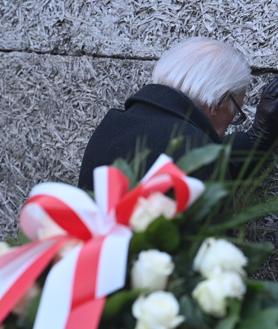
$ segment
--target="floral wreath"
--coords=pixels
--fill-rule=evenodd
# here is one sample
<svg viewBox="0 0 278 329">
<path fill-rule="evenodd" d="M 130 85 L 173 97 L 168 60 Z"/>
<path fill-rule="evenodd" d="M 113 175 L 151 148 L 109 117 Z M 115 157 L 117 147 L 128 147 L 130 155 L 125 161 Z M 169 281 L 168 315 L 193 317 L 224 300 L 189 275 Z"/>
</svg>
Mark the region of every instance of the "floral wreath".
<svg viewBox="0 0 278 329">
<path fill-rule="evenodd" d="M 41 183 L 33 188 L 20 213 L 20 223 L 22 231 L 32 242 L 13 248 L 3 241 L 0 245 L 0 320 L 6 329 L 10 323 L 23 323 L 22 328 L 49 329 L 95 329 L 99 327 L 149 329 L 187 328 L 192 329 L 257 329 L 263 324 L 266 329 L 278 329 L 278 283 L 252 280 L 248 276 L 260 262 L 272 249 L 269 244 L 257 245 L 232 236 L 227 232 L 270 211 L 278 212 L 278 199 L 265 200 L 260 204 L 242 208 L 236 214 L 231 209 L 233 188 L 219 179 L 205 183 L 186 174 L 225 155 L 225 146 L 211 145 L 193 151 L 181 159 L 178 165 L 174 164 L 171 158 L 162 154 L 136 186 L 130 189 L 130 170 L 125 174 L 119 167 L 127 169 L 128 164 L 120 160 L 121 166 L 103 166 L 94 170 L 94 197 L 75 187 L 62 183 Z M 222 218 L 224 201 L 230 215 Z M 255 254 L 254 259 L 247 257 Z M 40 290 L 41 281 L 44 287 Z"/>
</svg>

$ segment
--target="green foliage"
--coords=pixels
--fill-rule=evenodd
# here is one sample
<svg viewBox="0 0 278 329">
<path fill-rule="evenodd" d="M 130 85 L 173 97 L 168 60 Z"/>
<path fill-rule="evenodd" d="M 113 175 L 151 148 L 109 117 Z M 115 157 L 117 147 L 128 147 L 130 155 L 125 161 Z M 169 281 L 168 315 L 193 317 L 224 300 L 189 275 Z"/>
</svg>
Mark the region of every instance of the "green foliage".
<svg viewBox="0 0 278 329">
<path fill-rule="evenodd" d="M 223 145 L 213 144 L 209 144 L 209 145 L 195 149 L 189 152 L 184 156 L 177 162 L 177 165 L 188 174 L 189 174 L 199 169 L 204 166 L 216 161 L 222 151 L 223 151 L 224 147 Z"/>
<path fill-rule="evenodd" d="M 248 258 L 248 273 L 253 273 L 256 271 L 258 271 L 265 261 L 272 253 L 274 249 L 273 244 L 269 242 L 256 243 L 252 243 L 247 241 L 241 241 L 237 239 L 233 240 L 232 241 L 243 251 L 244 255 Z"/>
<path fill-rule="evenodd" d="M 224 184 L 219 182 L 220 183 L 207 183 L 206 188 L 203 194 L 181 217 L 185 220 L 190 219 L 195 222 L 200 222 L 207 218 L 208 215 L 212 215 L 212 212 L 214 208 L 219 206 L 219 202 L 229 194 L 224 185 Z"/>
<path fill-rule="evenodd" d="M 139 295 L 142 294 L 142 290 L 125 290 L 118 292 L 108 298 L 106 302 L 103 316 L 105 320 L 111 319 L 116 317 L 123 312 L 126 307 L 127 309 Z"/>
<path fill-rule="evenodd" d="M 278 329 L 278 314 L 277 307 L 267 309 L 258 311 L 251 316 L 244 319 L 237 328 L 238 329 Z"/>
<path fill-rule="evenodd" d="M 170 156 L 173 156 L 175 152 L 181 148 L 183 146 L 184 142 L 184 136 L 177 136 L 173 135 L 175 136 L 171 137 L 168 145 L 165 151 L 166 154 Z"/>
<path fill-rule="evenodd" d="M 180 313 L 186 317 L 186 322 L 181 325 L 181 329 L 238 329 L 277 328 L 277 317 L 274 310 L 278 313 L 278 284 L 274 283 L 248 280 L 247 294 L 243 301 L 231 299 L 228 304 L 227 315 L 221 319 L 214 318 L 203 313 L 196 302 L 192 299 L 191 294 L 201 278 L 192 268 L 192 263 L 200 245 L 207 236 L 215 236 L 228 239 L 235 243 L 244 253 L 248 259 L 247 273 L 254 273 L 274 250 L 271 243 L 253 243 L 245 241 L 243 236 L 236 238 L 229 237 L 231 230 L 238 229 L 253 220 L 271 213 L 278 213 L 278 198 L 259 199 L 253 195 L 256 189 L 262 182 L 262 176 L 253 176 L 251 180 L 244 180 L 242 175 L 241 180 L 229 181 L 224 180 L 227 170 L 231 152 L 230 146 L 210 145 L 199 149 L 193 150 L 179 160 L 179 164 L 188 174 L 214 162 L 216 167 L 213 180 L 206 182 L 206 189 L 202 196 L 185 212 L 177 216 L 176 220 L 170 222 L 161 218 L 154 221 L 145 232 L 135 234 L 131 245 L 132 255 L 137 254 L 142 250 L 154 248 L 174 253 L 175 271 L 167 288 L 180 300 Z M 179 241 L 172 246 L 164 245 L 167 241 Z M 241 196 L 240 202 L 235 202 L 237 195 Z M 174 223 L 178 223 L 179 231 L 176 230 Z M 243 196 L 239 190 L 246 190 Z M 248 157 L 249 165 L 253 158 Z M 255 313 L 257 321 L 253 320 Z M 255 169 L 259 172 L 258 164 Z"/>
<path fill-rule="evenodd" d="M 212 233 L 215 232 L 221 232 L 228 229 L 237 228 L 241 225 L 243 225 L 253 220 L 271 213 L 276 214 L 278 213 L 278 198 L 273 198 L 260 203 L 241 210 L 223 218 L 223 224 L 214 225 L 207 230 Z"/>
<path fill-rule="evenodd" d="M 134 233 L 130 244 L 130 254 L 133 255 L 137 255 L 140 251 L 145 250 L 151 249 L 153 246 L 148 240 L 146 235 L 145 232 L 140 232 L 138 233 Z"/>
<path fill-rule="evenodd" d="M 210 328 L 207 323 L 207 317 L 203 314 L 198 306 L 192 298 L 186 295 L 184 295 L 180 300 L 180 314 L 184 316 L 186 320 L 185 321 L 184 326 L 181 327 L 183 328 L 198 329 L 208 329 Z"/>
<path fill-rule="evenodd" d="M 150 151 L 146 146 L 146 139 L 141 139 L 139 138 L 136 143 L 136 145 L 133 158 L 130 162 L 130 166 L 132 169 L 132 171 L 137 182 L 142 178 L 146 171 L 146 163 L 149 153 L 150 155 Z"/>
<path fill-rule="evenodd" d="M 242 306 L 241 320 L 239 324 L 235 329 L 257 329 L 262 328 L 273 329 L 278 328 L 278 282 L 260 281 L 248 279 L 247 282 L 247 293 L 244 299 Z"/>
<path fill-rule="evenodd" d="M 258 163 L 247 181 L 244 177 L 252 161 L 252 157 L 248 156 L 247 161 L 243 166 L 239 177 L 234 181 L 225 180 L 229 166 L 231 151 L 231 145 L 208 145 L 189 152 L 179 160 L 178 164 L 185 172 L 190 173 L 197 171 L 205 166 L 213 164 L 215 169 L 212 177 L 205 184 L 206 189 L 202 196 L 188 209 L 171 220 L 160 217 L 154 220 L 144 232 L 134 233 L 130 244 L 129 259 L 130 266 L 141 251 L 152 249 L 168 252 L 172 255 L 175 266 L 175 270 L 168 283 L 167 290 L 173 293 L 179 301 L 181 315 L 185 316 L 186 320 L 179 328 L 184 329 L 278 329 L 278 283 L 252 280 L 246 278 L 247 284 L 247 293 L 242 300 L 229 300 L 226 316 L 220 319 L 207 315 L 203 312 L 192 296 L 192 291 L 200 281 L 204 279 L 200 274 L 193 271 L 193 261 L 201 244 L 206 237 L 217 237 L 229 240 L 238 246 L 248 258 L 247 275 L 255 272 L 273 251 L 273 246 L 269 243 L 252 243 L 244 240 L 244 227 L 248 222 L 271 213 L 278 214 L 278 198 L 265 198 L 259 201 L 255 194 L 256 190 L 261 184 L 268 171 L 266 169 L 262 175 L 258 175 L 261 164 L 265 164 L 265 158 Z M 131 290 L 130 283 L 130 273 L 127 273 L 127 282 L 124 290 L 116 292 L 107 298 L 100 328 L 119 329 L 134 329 L 135 321 L 131 313 L 132 304 L 140 294 L 149 292 L 145 290 Z M 134 187 L 145 173 L 145 165 L 150 151 L 144 148 L 144 140 L 137 143 L 134 157 L 129 161 L 122 159 L 116 160 L 113 165 L 120 169 L 130 179 L 130 188 Z M 39 296 L 29 305 L 25 315 L 19 318 L 12 316 L 5 324 L 5 329 L 30 329 L 32 325 L 39 301 Z M 183 138 L 173 137 L 167 150 L 168 154 L 174 154 L 176 150 L 180 148 Z M 17 239 L 8 242 L 13 245 L 20 245 L 28 242 L 22 233 Z M 41 275 L 42 281 L 46 280 L 45 275 Z"/>
<path fill-rule="evenodd" d="M 147 250 L 153 248 L 163 251 L 171 253 L 178 249 L 181 239 L 180 233 L 176 222 L 168 220 L 163 217 L 160 217 L 150 224 L 144 232 L 134 234 L 131 242 L 130 253 L 133 254 L 137 254 L 143 250 Z"/>
<path fill-rule="evenodd" d="M 37 296 L 33 298 L 31 302 L 27 305 L 26 314 L 25 312 L 26 324 L 27 329 L 28 327 L 32 328 L 32 324 L 34 323 L 36 315 L 39 305 L 41 297 L 41 294 L 38 294 Z"/>
<path fill-rule="evenodd" d="M 134 187 L 143 176 L 145 174 L 146 170 L 146 162 L 148 157 L 150 153 L 150 151 L 146 146 L 146 141 L 143 137 L 143 139 L 138 138 L 136 142 L 136 144 L 133 158 L 129 161 L 128 161 L 124 159 L 117 159 L 113 162 L 113 166 L 117 167 L 119 169 L 129 178 L 130 182 L 130 188 Z"/>
<path fill-rule="evenodd" d="M 265 308 L 273 307 L 275 304 L 278 308 L 278 282 L 266 281 L 261 281 L 249 279 L 247 281 L 248 293 L 245 299 L 249 302 L 245 304 L 245 312 L 251 315 L 255 309 L 256 312 L 258 309 Z M 259 298 L 254 298 L 254 296 L 259 296 Z"/>
<path fill-rule="evenodd" d="M 30 242 L 30 240 L 25 236 L 23 232 L 20 231 L 17 236 L 16 238 L 10 238 L 5 241 L 9 244 L 9 245 L 14 247 L 23 245 Z"/>
<path fill-rule="evenodd" d="M 181 240 L 179 231 L 178 227 L 174 221 L 170 221 L 162 217 L 159 218 L 149 225 L 146 231 L 146 239 L 154 246 L 158 249 L 162 251 L 170 252 L 171 253 L 175 251 L 179 246 Z"/>
<path fill-rule="evenodd" d="M 232 329 L 236 328 L 237 323 L 239 323 L 240 319 L 241 304 L 240 301 L 233 299 L 229 301 L 228 308 L 228 312 L 227 316 L 223 319 L 220 320 L 216 326 L 215 329 Z"/>
</svg>

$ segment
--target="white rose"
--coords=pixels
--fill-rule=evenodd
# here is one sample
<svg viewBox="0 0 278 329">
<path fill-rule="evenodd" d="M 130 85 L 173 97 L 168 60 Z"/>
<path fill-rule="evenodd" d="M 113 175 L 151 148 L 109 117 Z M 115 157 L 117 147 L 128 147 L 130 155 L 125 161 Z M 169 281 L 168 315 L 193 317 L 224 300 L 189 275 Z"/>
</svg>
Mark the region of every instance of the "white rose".
<svg viewBox="0 0 278 329">
<path fill-rule="evenodd" d="M 199 271 L 204 277 L 209 277 L 213 275 L 218 272 L 227 271 L 234 271 L 242 275 L 245 274 L 243 268 L 247 263 L 247 259 L 244 255 L 241 250 L 228 241 L 221 239 L 208 238 L 204 241 L 199 250 L 194 260 L 193 267 L 195 271 Z"/>
<path fill-rule="evenodd" d="M 10 251 L 11 247 L 5 242 L 0 242 L 0 256 L 5 254 Z"/>
<path fill-rule="evenodd" d="M 134 264 L 132 268 L 131 273 L 132 284 L 133 288 L 145 288 L 153 290 L 164 290 L 167 284 L 168 278 L 172 273 L 174 269 L 174 263 L 173 263 L 170 255 L 164 252 L 161 252 L 157 250 L 148 250 L 140 253 L 138 259 Z"/>
<path fill-rule="evenodd" d="M 223 272 L 218 274 L 211 278 L 199 283 L 193 292 L 193 296 L 203 311 L 216 317 L 222 317 L 226 315 L 227 302 L 227 298 L 233 298 L 242 299 L 242 298 L 246 291 L 246 288 L 242 279 L 240 275 L 234 272 Z"/>
<path fill-rule="evenodd" d="M 152 194 L 147 198 L 140 198 L 134 211 L 131 217 L 130 223 L 132 228 L 135 232 L 141 232 L 145 230 L 148 226 L 151 223 L 160 216 L 164 216 L 164 217 L 169 219 L 174 217 L 176 210 L 176 202 L 170 198 L 161 193 L 157 192 Z"/>
<path fill-rule="evenodd" d="M 173 294 L 168 292 L 159 291 L 153 293 L 146 297 L 140 297 L 134 303 L 132 308 L 132 312 L 133 316 L 137 319 L 136 329 L 168 329 L 175 328 L 179 325 L 184 321 L 184 317 L 178 315 L 179 311 L 179 305 Z"/>
</svg>

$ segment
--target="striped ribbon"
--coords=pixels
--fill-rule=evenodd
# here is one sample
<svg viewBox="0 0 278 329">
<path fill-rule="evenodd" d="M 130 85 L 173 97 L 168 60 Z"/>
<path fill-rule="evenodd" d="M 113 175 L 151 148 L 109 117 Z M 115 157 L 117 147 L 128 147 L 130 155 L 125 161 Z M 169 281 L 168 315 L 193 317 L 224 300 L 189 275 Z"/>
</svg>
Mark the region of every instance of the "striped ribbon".
<svg viewBox="0 0 278 329">
<path fill-rule="evenodd" d="M 97 328 L 103 311 L 106 296 L 121 288 L 125 285 L 126 268 L 129 244 L 132 234 L 129 225 L 129 221 L 140 197 L 147 197 L 155 192 L 165 193 L 170 189 L 174 189 L 178 213 L 184 211 L 204 190 L 203 182 L 187 176 L 173 164 L 171 159 L 165 155 L 161 155 L 136 188 L 128 191 L 129 180 L 118 168 L 103 166 L 94 170 L 94 183 L 95 201 L 83 191 L 75 187 L 61 183 L 42 183 L 33 188 L 27 201 L 22 208 L 20 215 L 20 222 L 22 230 L 33 242 L 14 249 L 0 258 L 0 322 L 2 322 L 61 249 L 73 241 L 77 244 L 68 253 L 52 267 L 45 282 L 40 304 L 34 326 L 35 329 L 93 329 Z M 60 228 L 62 233 L 43 240 L 38 240 L 38 232 L 43 226 L 45 220 L 49 220 Z"/>
</svg>

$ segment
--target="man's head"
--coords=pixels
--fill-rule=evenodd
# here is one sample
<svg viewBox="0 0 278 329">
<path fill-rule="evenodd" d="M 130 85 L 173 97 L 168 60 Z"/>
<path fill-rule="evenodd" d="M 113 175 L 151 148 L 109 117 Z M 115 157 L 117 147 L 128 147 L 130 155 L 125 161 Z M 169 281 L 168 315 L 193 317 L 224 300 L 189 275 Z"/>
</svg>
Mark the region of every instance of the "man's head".
<svg viewBox="0 0 278 329">
<path fill-rule="evenodd" d="M 220 41 L 199 37 L 194 37 L 181 42 L 164 53 L 154 68 L 152 79 L 154 83 L 166 85 L 181 91 L 189 97 L 208 117 L 219 135 L 223 135 L 226 128 L 232 121 L 238 110 L 237 106 L 241 107 L 246 89 L 250 81 L 250 68 L 247 62 L 243 56 L 231 46 Z"/>
</svg>

